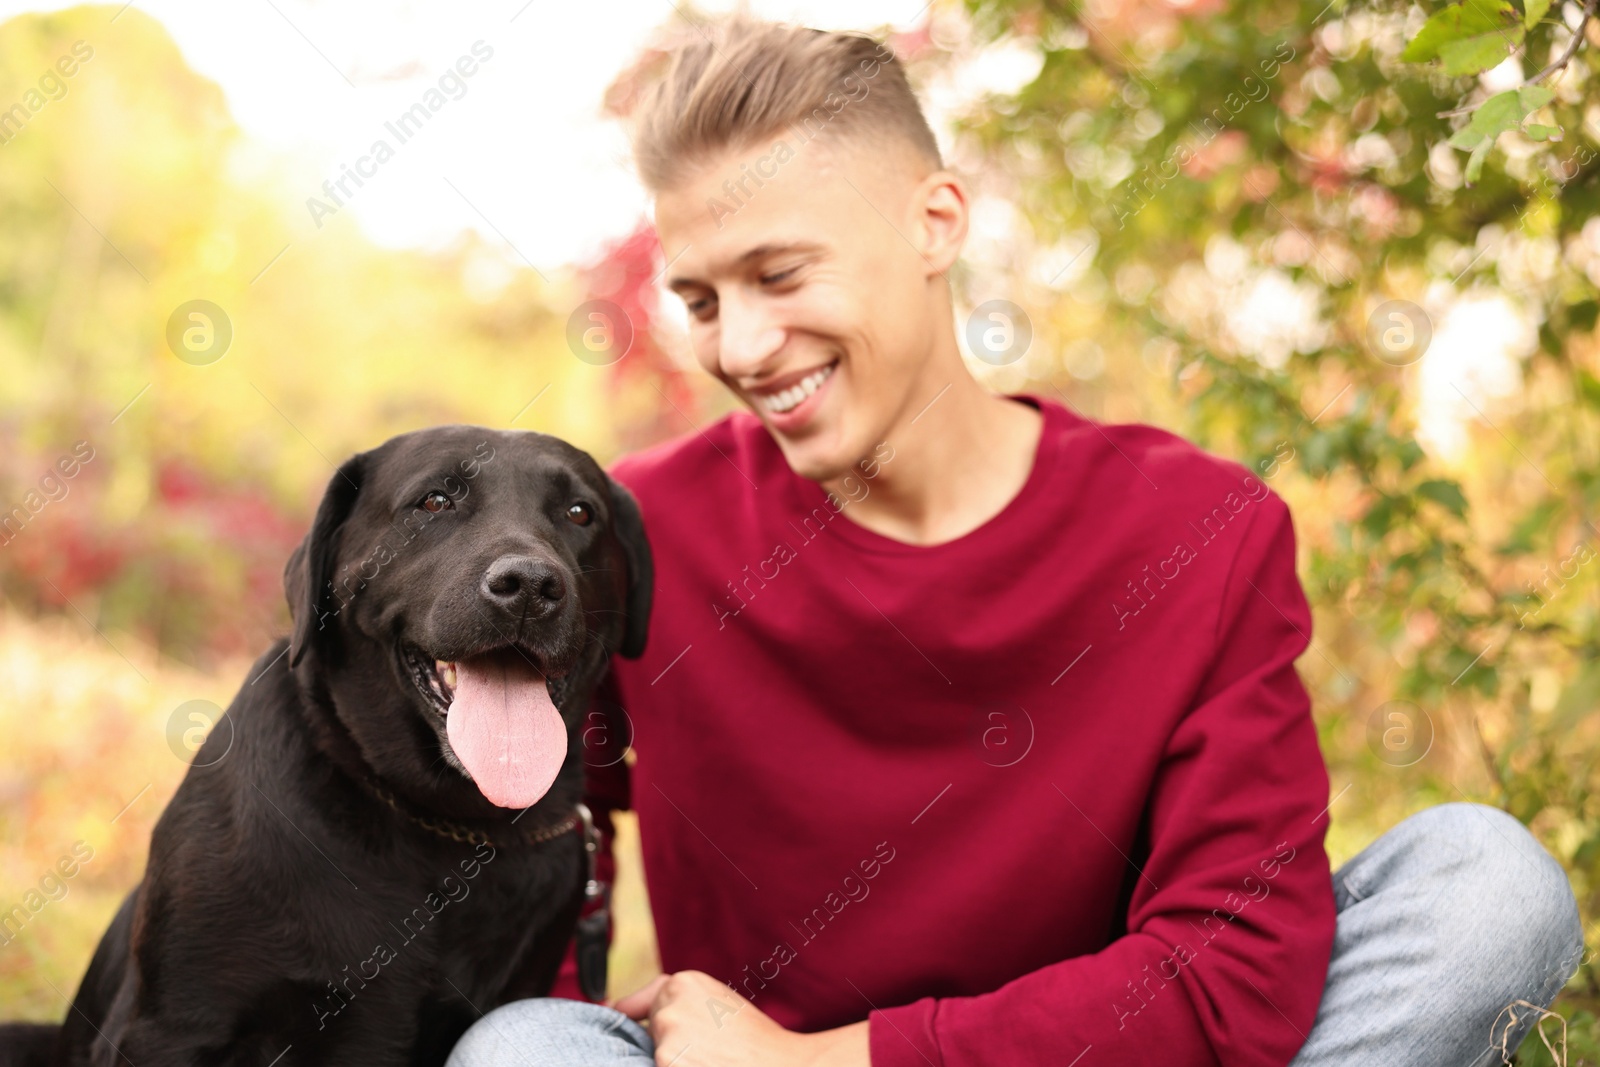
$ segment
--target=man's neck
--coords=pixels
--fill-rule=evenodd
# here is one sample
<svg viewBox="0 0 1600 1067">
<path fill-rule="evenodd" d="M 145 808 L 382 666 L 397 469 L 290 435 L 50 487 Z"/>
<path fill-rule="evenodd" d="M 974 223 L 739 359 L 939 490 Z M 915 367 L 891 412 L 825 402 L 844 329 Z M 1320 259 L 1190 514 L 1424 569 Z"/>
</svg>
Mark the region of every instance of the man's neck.
<svg viewBox="0 0 1600 1067">
<path fill-rule="evenodd" d="M 930 385 L 926 397 L 918 396 L 887 439 L 893 458 L 880 463 L 874 477 L 864 480 L 861 471 L 853 471 L 853 493 L 843 477 L 822 483 L 851 504 L 843 514 L 858 524 L 891 539 L 918 545 L 932 545 L 954 540 L 974 530 L 1002 511 L 1019 494 L 1031 471 L 1042 432 L 1043 416 L 1029 405 L 991 393 L 962 369 L 947 385 Z"/>
</svg>

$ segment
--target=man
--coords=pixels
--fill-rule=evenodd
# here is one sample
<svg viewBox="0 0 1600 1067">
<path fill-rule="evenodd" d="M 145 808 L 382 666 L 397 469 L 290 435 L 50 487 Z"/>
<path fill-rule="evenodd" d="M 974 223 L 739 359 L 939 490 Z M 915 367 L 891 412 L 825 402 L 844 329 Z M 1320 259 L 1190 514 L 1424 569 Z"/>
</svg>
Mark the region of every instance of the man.
<svg viewBox="0 0 1600 1067">
<path fill-rule="evenodd" d="M 1331 878 L 1323 846 L 1330 789 L 1295 661 L 1310 639 L 1287 507 L 1257 479 L 1154 428 L 1093 424 L 1048 397 L 991 395 L 966 371 L 956 342 L 948 278 L 968 229 L 967 193 L 947 170 L 898 63 L 866 38 L 739 21 L 682 50 L 639 120 L 635 156 L 653 194 L 670 287 L 686 302 L 696 359 L 750 409 L 615 465 L 642 505 L 659 569 L 650 647 L 640 661 L 614 663 L 611 696 L 631 721 L 637 762 L 594 774 L 595 805 L 636 809 L 665 975 L 610 1008 L 571 1000 L 522 1001 L 490 1013 L 458 1046 L 452 1064 L 905 1065 L 1465 1065 L 1498 1063 L 1573 971 L 1582 945 L 1575 904 L 1563 872 L 1517 821 L 1494 809 L 1456 803 L 1413 816 Z"/>
</svg>

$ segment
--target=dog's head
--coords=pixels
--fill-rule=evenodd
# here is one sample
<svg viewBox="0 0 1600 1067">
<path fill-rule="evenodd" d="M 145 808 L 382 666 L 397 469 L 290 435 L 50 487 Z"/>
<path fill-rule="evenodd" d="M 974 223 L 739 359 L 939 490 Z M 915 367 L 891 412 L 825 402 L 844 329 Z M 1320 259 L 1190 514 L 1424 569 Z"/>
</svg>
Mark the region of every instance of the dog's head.
<svg viewBox="0 0 1600 1067">
<path fill-rule="evenodd" d="M 585 453 L 549 435 L 449 426 L 402 435 L 346 461 L 331 479 L 310 531 L 285 568 L 285 586 L 294 622 L 288 660 L 302 680 L 329 697 L 339 721 L 372 771 L 411 793 L 457 800 L 468 782 L 497 808 L 525 809 L 547 794 L 566 762 L 570 778 L 579 777 L 577 728 L 612 651 L 635 658 L 643 652 L 653 587 L 652 562 L 637 503 Z"/>
</svg>

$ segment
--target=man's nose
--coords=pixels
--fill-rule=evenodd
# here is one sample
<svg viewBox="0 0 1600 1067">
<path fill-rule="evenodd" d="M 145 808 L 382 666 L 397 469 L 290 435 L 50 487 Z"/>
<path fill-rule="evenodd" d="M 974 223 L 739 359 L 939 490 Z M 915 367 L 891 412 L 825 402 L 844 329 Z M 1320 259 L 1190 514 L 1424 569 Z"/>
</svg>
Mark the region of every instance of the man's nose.
<svg viewBox="0 0 1600 1067">
<path fill-rule="evenodd" d="M 507 555 L 497 560 L 488 567 L 481 582 L 481 591 L 486 601 L 519 616 L 541 616 L 549 614 L 559 608 L 567 593 L 566 582 L 560 570 L 545 560 L 527 556 Z"/>
<path fill-rule="evenodd" d="M 728 299 L 718 308 L 719 330 L 718 366 L 724 376 L 734 380 L 751 377 L 782 347 L 786 338 L 786 330 L 754 302 Z"/>
</svg>

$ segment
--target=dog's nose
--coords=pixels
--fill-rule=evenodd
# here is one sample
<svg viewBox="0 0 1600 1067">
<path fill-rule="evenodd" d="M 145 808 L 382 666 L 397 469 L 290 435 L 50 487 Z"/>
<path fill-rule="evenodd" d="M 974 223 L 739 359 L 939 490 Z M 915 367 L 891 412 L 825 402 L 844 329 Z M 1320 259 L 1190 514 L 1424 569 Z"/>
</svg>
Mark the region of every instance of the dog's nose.
<svg viewBox="0 0 1600 1067">
<path fill-rule="evenodd" d="M 566 584 L 560 572 L 548 562 L 525 556 L 505 556 L 494 562 L 486 571 L 482 584 L 483 593 L 490 602 L 522 614 L 547 612 L 557 607 L 566 595 Z"/>
</svg>

